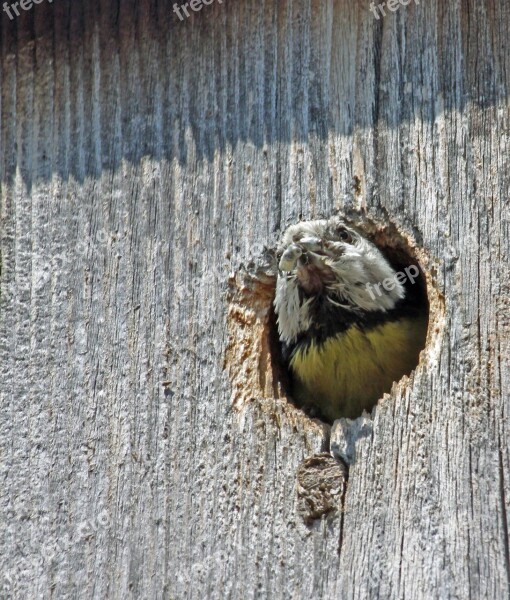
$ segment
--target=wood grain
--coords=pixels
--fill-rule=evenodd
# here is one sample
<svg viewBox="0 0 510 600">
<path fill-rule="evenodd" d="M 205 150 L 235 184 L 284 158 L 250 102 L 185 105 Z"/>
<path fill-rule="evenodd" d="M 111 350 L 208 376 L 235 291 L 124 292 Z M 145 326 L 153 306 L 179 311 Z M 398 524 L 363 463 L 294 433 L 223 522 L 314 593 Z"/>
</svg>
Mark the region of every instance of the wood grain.
<svg viewBox="0 0 510 600">
<path fill-rule="evenodd" d="M 508 515 L 510 509 L 509 400 L 510 378 L 509 141 L 510 4 L 504 0 L 422 0 L 376 21 L 364 0 L 247 0 L 214 2 L 181 23 L 166 0 L 61 0 L 35 5 L 12 22 L 2 12 L 0 58 L 1 281 L 0 296 L 0 597 L 7 598 L 333 599 L 508 598 L 510 594 Z M 375 220 L 390 221 L 418 244 L 431 289 L 433 326 L 421 364 L 411 381 L 393 389 L 374 412 L 373 437 L 360 440 L 340 513 L 307 526 L 299 515 L 295 475 L 305 459 L 324 450 L 326 433 L 267 387 L 248 384 L 237 407 L 232 371 L 236 356 L 231 337 L 232 281 L 257 267 L 264 246 L 272 248 L 283 227 L 299 219 L 365 211 Z M 246 334 L 267 332 L 245 304 Z M 249 365 L 261 364 L 250 352 L 263 346 L 248 345 Z"/>
</svg>

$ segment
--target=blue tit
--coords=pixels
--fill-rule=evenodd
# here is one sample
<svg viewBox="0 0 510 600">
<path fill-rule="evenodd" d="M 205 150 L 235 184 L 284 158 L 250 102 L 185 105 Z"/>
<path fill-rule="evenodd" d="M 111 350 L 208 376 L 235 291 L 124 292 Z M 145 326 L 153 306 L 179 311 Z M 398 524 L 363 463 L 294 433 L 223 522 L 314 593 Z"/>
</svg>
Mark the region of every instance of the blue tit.
<svg viewBox="0 0 510 600">
<path fill-rule="evenodd" d="M 274 304 L 283 357 L 289 369 L 292 396 L 299 406 L 313 408 L 316 413 L 329 422 L 342 417 L 357 418 L 365 410 L 371 410 L 384 393 L 390 391 L 393 383 L 412 371 L 417 365 L 420 351 L 424 348 L 428 322 L 428 306 L 420 272 L 416 265 L 404 266 L 399 272 L 388 260 L 379 248 L 357 229 L 336 217 L 330 219 L 304 222 L 288 227 L 278 247 L 279 268 Z"/>
</svg>

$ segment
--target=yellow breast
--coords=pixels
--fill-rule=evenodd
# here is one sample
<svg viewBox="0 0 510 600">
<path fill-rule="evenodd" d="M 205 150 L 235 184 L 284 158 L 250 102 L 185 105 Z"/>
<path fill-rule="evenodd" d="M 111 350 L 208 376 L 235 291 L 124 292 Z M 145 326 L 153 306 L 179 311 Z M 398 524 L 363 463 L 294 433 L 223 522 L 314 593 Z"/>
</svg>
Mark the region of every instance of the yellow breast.
<svg viewBox="0 0 510 600">
<path fill-rule="evenodd" d="M 419 352 L 424 347 L 427 325 L 426 318 L 414 319 L 406 317 L 399 320 L 385 323 L 366 331 L 354 326 L 343 332 L 329 338 L 321 344 L 312 344 L 296 352 L 291 359 L 290 367 L 294 376 L 293 395 L 298 402 L 318 407 L 325 419 L 333 420 L 342 417 L 354 418 L 361 415 L 363 409 L 370 410 L 384 393 L 390 390 L 393 382 L 410 373 L 417 363 Z"/>
</svg>

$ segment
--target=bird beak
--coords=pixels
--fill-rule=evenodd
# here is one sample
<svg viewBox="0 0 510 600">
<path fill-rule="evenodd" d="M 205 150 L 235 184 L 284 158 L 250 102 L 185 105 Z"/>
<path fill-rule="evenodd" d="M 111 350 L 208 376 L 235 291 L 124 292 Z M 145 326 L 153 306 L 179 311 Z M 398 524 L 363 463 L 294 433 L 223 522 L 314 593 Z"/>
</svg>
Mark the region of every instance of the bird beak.
<svg viewBox="0 0 510 600">
<path fill-rule="evenodd" d="M 333 253 L 329 247 L 330 242 L 324 242 L 319 238 L 310 236 L 298 240 L 294 243 L 289 245 L 283 254 L 279 262 L 279 270 L 288 272 L 298 268 L 305 268 L 313 266 L 322 269 L 328 268 L 324 260 L 331 257 L 339 253 L 337 247 Z"/>
</svg>

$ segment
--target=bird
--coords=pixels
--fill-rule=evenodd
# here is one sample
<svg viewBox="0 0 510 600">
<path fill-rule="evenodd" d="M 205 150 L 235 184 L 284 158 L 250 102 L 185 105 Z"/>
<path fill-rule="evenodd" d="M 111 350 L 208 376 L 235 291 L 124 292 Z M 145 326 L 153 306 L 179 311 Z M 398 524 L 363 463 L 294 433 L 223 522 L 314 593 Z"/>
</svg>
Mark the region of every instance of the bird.
<svg viewBox="0 0 510 600">
<path fill-rule="evenodd" d="M 394 266 L 363 230 L 336 216 L 328 219 L 305 221 L 292 225 L 284 232 L 276 252 L 278 267 L 274 305 L 282 358 L 289 372 L 291 398 L 300 406 L 329 423 L 341 418 L 355 419 L 373 408 L 385 392 L 389 392 L 394 382 L 409 374 L 416 366 L 425 343 L 428 325 L 428 309 L 421 271 L 417 265 L 408 263 Z"/>
</svg>

